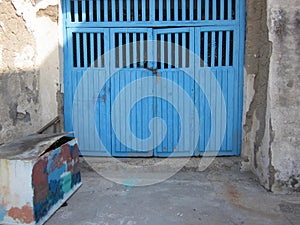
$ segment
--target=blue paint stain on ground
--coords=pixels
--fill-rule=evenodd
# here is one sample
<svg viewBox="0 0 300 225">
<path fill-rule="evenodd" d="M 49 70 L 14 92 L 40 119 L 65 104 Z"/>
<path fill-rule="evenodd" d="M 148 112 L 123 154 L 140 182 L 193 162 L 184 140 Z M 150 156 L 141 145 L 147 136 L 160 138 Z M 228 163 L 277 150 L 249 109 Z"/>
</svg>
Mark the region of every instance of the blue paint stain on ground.
<svg viewBox="0 0 300 225">
<path fill-rule="evenodd" d="M 0 222 L 3 221 L 6 214 L 6 210 L 0 205 Z"/>
<path fill-rule="evenodd" d="M 126 179 L 122 182 L 124 187 L 125 187 L 129 190 L 131 190 L 131 188 L 137 184 L 139 182 L 138 179 L 133 178 L 131 179 Z"/>
</svg>

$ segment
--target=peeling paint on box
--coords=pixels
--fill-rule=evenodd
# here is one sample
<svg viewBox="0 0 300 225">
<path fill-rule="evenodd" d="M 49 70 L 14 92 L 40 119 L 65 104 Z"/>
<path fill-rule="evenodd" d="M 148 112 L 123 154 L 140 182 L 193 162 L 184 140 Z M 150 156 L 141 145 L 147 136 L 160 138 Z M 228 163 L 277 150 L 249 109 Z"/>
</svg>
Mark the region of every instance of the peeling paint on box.
<svg viewBox="0 0 300 225">
<path fill-rule="evenodd" d="M 12 207 L 8 212 L 8 216 L 12 218 L 16 221 L 18 221 L 22 223 L 29 224 L 35 221 L 34 220 L 33 210 L 31 206 L 30 207 L 28 202 L 28 205 L 26 205 L 21 208 L 16 207 Z"/>
<path fill-rule="evenodd" d="M 65 134 L 58 135 L 37 135 L 28 137 L 14 142 L 15 144 L 0 146 L 0 224 L 42 224 L 81 186 L 81 177 L 80 177 L 78 149 L 76 141 L 64 136 Z"/>
<path fill-rule="evenodd" d="M 37 221 L 38 221 L 47 214 L 51 207 L 56 204 L 59 200 L 64 198 L 64 195 L 72 190 L 80 181 L 80 177 L 79 170 L 74 170 L 74 166 L 68 166 L 78 163 L 78 151 L 76 156 L 73 149 L 77 147 L 70 145 L 66 144 L 57 149 L 52 151 L 42 156 L 40 160 L 43 163 L 36 164 L 33 170 L 33 181 L 34 189 L 43 190 L 41 194 L 34 195 L 34 205 L 35 217 Z"/>
</svg>

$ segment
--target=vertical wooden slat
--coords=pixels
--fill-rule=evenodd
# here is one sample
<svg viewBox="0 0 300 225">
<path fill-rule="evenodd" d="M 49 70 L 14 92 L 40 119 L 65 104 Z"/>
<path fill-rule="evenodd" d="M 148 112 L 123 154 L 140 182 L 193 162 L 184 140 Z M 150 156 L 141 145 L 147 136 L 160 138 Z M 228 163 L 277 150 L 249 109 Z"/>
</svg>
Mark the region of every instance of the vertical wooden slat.
<svg viewBox="0 0 300 225">
<path fill-rule="evenodd" d="M 225 9 L 224 2 L 226 0 L 220 0 L 220 20 L 224 20 Z"/>
<path fill-rule="evenodd" d="M 226 31 L 226 58 L 225 65 L 228 66 L 229 66 L 230 58 L 230 31 Z"/>
<path fill-rule="evenodd" d="M 140 45 L 140 65 L 143 66 L 144 66 L 144 34 L 142 31 L 140 34 L 139 47 Z"/>
<path fill-rule="evenodd" d="M 96 10 L 97 18 L 97 22 L 100 22 L 101 18 L 101 14 L 100 1 L 96 1 Z"/>
<path fill-rule="evenodd" d="M 82 2 L 81 6 L 82 4 L 82 22 L 86 22 L 86 2 L 83 0 L 82 0 L 81 4 Z"/>
<path fill-rule="evenodd" d="M 74 0 L 74 14 L 75 22 L 79 22 L 78 7 L 78 0 Z"/>
<path fill-rule="evenodd" d="M 130 50 L 129 41 L 130 43 L 129 33 L 126 33 L 126 68 L 129 68 L 130 66 Z"/>
<path fill-rule="evenodd" d="M 182 48 L 183 46 L 182 53 L 182 67 L 186 67 L 187 66 L 186 63 L 187 59 L 186 61 L 187 54 L 186 56 L 187 50 L 187 46 L 186 33 L 184 33 L 186 32 L 182 33 Z"/>
<path fill-rule="evenodd" d="M 148 10 L 149 11 L 150 21 L 154 21 L 156 20 L 155 16 L 156 6 L 156 1 L 155 1 L 145 0 L 147 1 L 151 1 L 149 2 L 150 6 Z"/>
<path fill-rule="evenodd" d="M 190 3 L 189 10 L 190 13 L 189 18 L 190 16 L 189 20 L 192 21 L 194 20 L 194 0 L 190 0 Z"/>
<path fill-rule="evenodd" d="M 200 21 L 201 21 L 202 17 L 202 0 L 197 0 L 197 20 Z"/>
<path fill-rule="evenodd" d="M 69 21 L 74 22 L 75 15 L 73 14 L 75 13 L 74 6 L 75 2 L 74 4 L 74 0 L 73 1 L 71 0 L 67 0 L 66 3 L 67 12 L 66 13 L 66 17 Z M 73 11 L 70 10 L 72 9 L 71 4 L 73 7 Z M 72 1 L 72 5 L 71 3 Z"/>
<path fill-rule="evenodd" d="M 216 140 L 211 143 L 211 148 L 209 149 L 215 151 L 218 149 L 216 149 L 217 131 L 217 105 L 216 107 L 217 101 L 216 91 L 213 87 L 212 89 L 213 85 L 212 83 L 215 82 L 211 79 L 208 80 L 210 80 L 209 84 L 210 88 L 210 98 L 211 106 L 210 106 L 212 114 L 211 123 L 211 135 L 212 133 L 211 138 L 213 140 Z M 216 74 L 216 69 L 214 68 L 210 70 L 211 76 L 214 76 L 216 80 L 217 79 Z"/>
<path fill-rule="evenodd" d="M 93 0 L 89 0 L 89 22 L 93 22 Z"/>
<path fill-rule="evenodd" d="M 223 50 L 223 43 L 222 45 L 223 41 L 222 42 L 223 38 L 223 32 L 221 31 L 219 31 L 219 35 L 218 39 L 219 37 L 218 44 L 218 65 L 219 67 L 222 66 L 222 62 Z"/>
<path fill-rule="evenodd" d="M 187 8 L 186 4 L 186 0 L 182 0 L 181 4 L 182 2 L 181 7 L 182 5 L 182 21 L 185 21 L 186 19 L 186 8 Z"/>
<path fill-rule="evenodd" d="M 205 0 L 205 20 L 209 20 L 209 10 L 210 12 L 209 7 L 209 1 L 211 0 Z"/>
<path fill-rule="evenodd" d="M 120 83 L 119 85 L 120 89 L 116 90 L 116 96 L 117 96 L 119 91 L 125 86 L 126 82 L 126 76 L 127 78 L 125 71 L 120 71 L 119 77 L 116 79 L 118 79 Z M 125 112 L 126 106 L 126 102 L 127 98 L 125 98 L 125 101 L 121 101 L 120 104 L 120 111 L 121 115 L 126 115 Z M 125 132 L 121 132 L 121 139 L 127 141 L 126 138 L 127 133 L 125 128 Z M 124 145 L 120 144 L 120 150 L 121 152 L 125 152 L 126 150 Z M 120 142 L 118 139 L 117 142 Z M 124 118 L 127 119 L 127 117 Z M 117 111 L 116 113 L 118 113 Z"/>
<path fill-rule="evenodd" d="M 171 19 L 171 0 L 167 0 L 167 4 L 166 8 L 167 14 L 167 21 L 170 21 Z"/>
<path fill-rule="evenodd" d="M 119 21 L 123 21 L 123 0 L 119 0 Z"/>
<path fill-rule="evenodd" d="M 202 87 L 200 87 L 196 90 L 199 90 L 199 109 L 198 107 L 200 118 L 200 131 L 199 151 L 204 151 L 206 142 L 206 133 L 207 133 L 205 129 L 205 121 L 210 118 L 206 118 L 205 120 L 205 111 L 207 103 L 206 105 L 205 102 L 205 96 L 202 89 L 198 89 Z M 199 74 L 199 78 L 200 84 L 204 84 L 205 82 L 205 73 L 203 69 L 200 69 Z M 201 133 L 202 130 L 203 133 Z"/>
<path fill-rule="evenodd" d="M 133 49 L 133 60 L 132 64 L 133 62 L 133 67 L 136 68 L 137 68 L 137 33 L 133 33 L 133 43 L 131 43 L 133 46 L 132 45 Z"/>
<path fill-rule="evenodd" d="M 178 5 L 178 0 L 174 0 L 174 21 L 178 21 L 179 8 Z"/>
<path fill-rule="evenodd" d="M 228 0 L 228 20 L 232 20 L 232 0 Z"/>
<path fill-rule="evenodd" d="M 112 21 L 116 21 L 116 12 L 117 14 L 116 7 L 116 0 L 112 0 L 111 3 L 111 9 L 112 17 Z"/>
<path fill-rule="evenodd" d="M 163 21 L 163 0 L 160 0 L 159 3 L 159 21 Z"/>
<path fill-rule="evenodd" d="M 165 68 L 164 67 L 165 59 L 164 48 L 165 50 L 164 45 L 164 34 L 160 34 L 160 42 L 161 40 L 160 45 L 160 49 L 161 65 L 161 69 Z"/>
<path fill-rule="evenodd" d="M 172 46 L 171 33 L 169 33 L 168 36 L 168 68 L 171 68 L 172 64 Z"/>
<path fill-rule="evenodd" d="M 140 3 L 136 0 L 133 1 L 134 7 L 133 6 L 134 12 L 134 21 L 138 21 L 139 19 L 139 8 L 137 7 L 139 7 L 138 3 Z"/>
<path fill-rule="evenodd" d="M 204 33 L 204 66 L 207 67 L 208 65 L 208 33 L 206 30 Z"/>
<path fill-rule="evenodd" d="M 212 14 L 213 12 L 212 19 L 215 21 L 217 18 L 217 5 L 216 1 L 218 0 L 212 0 L 212 8 L 213 6 Z"/>
<path fill-rule="evenodd" d="M 109 14 L 108 5 L 108 0 L 103 0 L 104 2 L 104 13 L 103 11 L 104 15 L 104 21 L 107 22 L 108 20 L 108 12 Z"/>
<path fill-rule="evenodd" d="M 175 68 L 178 68 L 179 66 L 179 34 L 177 33 L 175 33 Z"/>
<path fill-rule="evenodd" d="M 124 63 L 123 59 L 124 61 L 123 52 L 123 45 L 122 47 L 123 40 L 122 40 L 123 38 L 122 33 L 119 33 L 118 36 L 119 36 L 119 40 L 117 41 L 119 41 L 118 45 L 119 55 L 119 68 L 123 68 L 123 61 Z"/>
<path fill-rule="evenodd" d="M 228 137 L 228 141 L 227 145 L 228 149 L 233 149 L 233 143 L 234 131 L 233 127 L 234 123 L 234 92 L 233 87 L 235 82 L 234 81 L 234 74 L 232 70 L 228 69 L 227 70 L 227 76 L 228 94 L 227 105 L 229 106 L 227 110 L 229 111 L 227 111 L 228 119 L 227 117 Z"/>
<path fill-rule="evenodd" d="M 210 32 L 212 33 L 211 46 L 211 67 L 214 67 L 215 65 L 215 59 L 216 43 L 216 35 L 215 31 Z"/>
<path fill-rule="evenodd" d="M 87 33 L 83 33 L 83 52 L 84 58 L 83 56 L 84 62 L 84 66 L 82 66 L 86 68 L 88 65 L 87 49 Z"/>
<path fill-rule="evenodd" d="M 155 33 L 154 36 L 153 51 L 153 66 L 156 70 L 158 68 L 158 64 L 159 56 L 160 53 L 159 53 L 158 49 L 160 45 L 160 43 L 158 41 L 158 34 Z"/>
<path fill-rule="evenodd" d="M 102 63 L 101 62 L 101 46 L 102 48 L 101 43 L 101 34 L 99 33 L 97 33 L 97 66 L 100 67 L 101 67 Z"/>
<path fill-rule="evenodd" d="M 141 0 L 141 7 L 142 17 L 142 21 L 146 21 L 146 0 Z"/>
<path fill-rule="evenodd" d="M 126 19 L 127 21 L 131 21 L 131 0 L 127 0 L 126 3 L 126 16 L 127 14 Z"/>
<path fill-rule="evenodd" d="M 80 47 L 80 34 L 78 33 L 76 33 L 76 51 L 77 51 L 76 53 L 77 67 L 81 67 L 81 54 L 80 50 L 81 52 Z"/>
<path fill-rule="evenodd" d="M 94 33 L 90 33 L 90 56 L 91 62 L 90 67 L 94 68 L 95 64 L 94 53 L 95 46 L 94 45 Z"/>
<path fill-rule="evenodd" d="M 170 104 L 168 104 L 162 103 L 167 106 L 166 107 L 167 111 L 166 112 L 166 117 L 163 117 L 167 119 L 167 127 L 172 129 L 170 130 L 174 131 L 176 129 L 174 126 L 173 113 L 173 109 Z M 173 152 L 173 137 L 174 133 L 172 132 L 167 132 L 167 148 L 167 152 Z M 173 94 L 174 92 L 172 89 L 172 85 L 171 87 L 167 84 L 165 88 L 165 92 L 172 91 Z M 172 78 L 172 72 L 170 71 L 166 71 L 166 76 L 168 79 Z M 169 96 L 169 98 L 171 97 L 173 96 Z"/>
</svg>

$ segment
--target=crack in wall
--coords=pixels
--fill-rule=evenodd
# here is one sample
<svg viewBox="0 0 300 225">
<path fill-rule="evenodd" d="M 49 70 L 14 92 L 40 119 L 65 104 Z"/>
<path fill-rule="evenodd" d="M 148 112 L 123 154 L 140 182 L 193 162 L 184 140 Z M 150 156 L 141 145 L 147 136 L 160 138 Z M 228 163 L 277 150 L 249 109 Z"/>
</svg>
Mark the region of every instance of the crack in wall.
<svg viewBox="0 0 300 225">
<path fill-rule="evenodd" d="M 269 188 L 267 189 L 272 190 L 272 186 L 274 185 L 275 181 L 275 174 L 276 172 L 274 166 L 272 164 L 272 149 L 271 147 L 275 137 L 275 131 L 273 130 L 271 118 L 269 120 L 269 151 Z"/>
<path fill-rule="evenodd" d="M 259 168 L 257 157 L 259 151 L 263 140 L 266 128 L 267 99 L 269 75 L 269 69 L 271 50 L 272 43 L 270 42 L 268 37 L 267 16 L 267 0 L 262 1 L 247 1 L 247 9 L 249 8 L 247 15 L 247 25 L 246 44 L 247 42 L 245 64 L 249 65 L 247 69 L 247 74 L 255 74 L 254 83 L 254 90 L 255 92 L 246 115 L 245 123 L 243 127 L 246 135 L 252 132 L 255 132 L 255 140 L 246 140 L 254 143 L 252 144 L 253 152 L 253 164 L 255 169 Z M 259 122 L 259 126 L 257 130 L 253 130 L 253 126 L 255 117 Z"/>
</svg>

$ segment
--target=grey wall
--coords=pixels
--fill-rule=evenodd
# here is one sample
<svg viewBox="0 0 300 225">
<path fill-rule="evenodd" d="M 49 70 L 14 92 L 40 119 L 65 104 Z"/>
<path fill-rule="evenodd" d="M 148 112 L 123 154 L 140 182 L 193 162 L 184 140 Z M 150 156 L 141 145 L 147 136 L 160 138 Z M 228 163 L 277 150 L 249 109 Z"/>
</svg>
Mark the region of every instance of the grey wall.
<svg viewBox="0 0 300 225">
<path fill-rule="evenodd" d="M 299 148 L 300 124 L 299 120 L 300 104 L 300 82 L 299 51 L 300 31 L 299 27 L 300 19 L 300 3 L 296 0 L 290 0 L 286 1 L 280 0 L 247 0 L 247 21 L 245 67 L 245 89 L 243 139 L 243 155 L 247 159 L 242 168 L 252 170 L 258 177 L 261 183 L 266 189 L 278 192 L 300 191 L 299 185 L 300 179 L 300 152 Z"/>
</svg>

